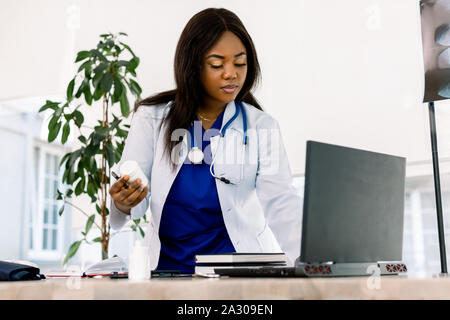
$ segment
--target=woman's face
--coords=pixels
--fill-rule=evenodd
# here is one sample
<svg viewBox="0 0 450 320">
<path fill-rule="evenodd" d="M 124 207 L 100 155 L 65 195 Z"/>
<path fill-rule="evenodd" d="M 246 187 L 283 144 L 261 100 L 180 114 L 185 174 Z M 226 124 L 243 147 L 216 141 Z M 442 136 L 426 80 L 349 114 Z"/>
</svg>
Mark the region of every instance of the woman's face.
<svg viewBox="0 0 450 320">
<path fill-rule="evenodd" d="M 204 98 L 204 106 L 215 107 L 222 107 L 235 99 L 242 87 L 245 81 L 247 73 L 247 52 L 242 42 L 235 34 L 229 31 L 225 31 L 214 46 L 206 53 L 204 61 L 203 71 L 201 75 L 201 81 L 205 90 L 206 94 Z"/>
</svg>

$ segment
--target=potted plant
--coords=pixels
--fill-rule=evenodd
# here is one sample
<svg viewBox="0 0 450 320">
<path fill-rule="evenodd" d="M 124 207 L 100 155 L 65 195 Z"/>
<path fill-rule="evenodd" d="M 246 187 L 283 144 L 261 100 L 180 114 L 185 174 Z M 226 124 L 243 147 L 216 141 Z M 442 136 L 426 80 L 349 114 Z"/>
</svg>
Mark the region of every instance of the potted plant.
<svg viewBox="0 0 450 320">
<path fill-rule="evenodd" d="M 53 109 L 48 126 L 48 141 L 52 142 L 60 135 L 62 144 L 66 143 L 72 128 L 78 129 L 78 139 L 81 144 L 79 148 L 64 155 L 60 162 L 60 168 L 64 170 L 62 181 L 68 187 L 65 192 L 57 191 L 57 200 L 63 200 L 64 204 L 59 211 L 60 217 L 64 211 L 65 204 L 71 205 L 88 218 L 81 239 L 72 243 L 63 262 L 64 266 L 74 256 L 82 243 L 101 243 L 102 260 L 108 257 L 108 248 L 111 232 L 107 217 L 109 213 L 107 203 L 111 167 L 120 160 L 128 132 L 129 126 L 121 122 L 131 114 L 129 99 L 127 95 L 128 91 L 139 101 L 142 90 L 136 79 L 136 69 L 139 64 L 139 59 L 128 45 L 121 41 L 121 37 L 128 35 L 122 32 L 118 34 L 102 34 L 96 48 L 78 52 L 75 63 L 80 64 L 77 73 L 67 86 L 65 101 L 61 102 L 48 101 L 40 108 L 39 113 L 49 109 Z M 83 134 L 81 128 L 85 129 L 83 113 L 79 110 L 84 101 L 89 106 L 95 105 L 102 108 L 102 118 L 98 120 L 98 124 L 89 130 L 89 135 Z M 73 195 L 78 196 L 82 194 L 87 194 L 95 204 L 96 212 L 88 214 L 70 202 Z M 101 236 L 89 241 L 87 236 L 94 224 L 101 230 Z M 133 231 L 139 230 L 143 237 L 144 233 L 138 218 L 132 226 Z M 114 114 L 115 106 L 120 106 L 120 114 Z M 124 59 L 123 55 L 128 55 L 131 59 Z M 145 215 L 142 221 L 147 222 Z M 96 224 L 96 220 L 100 220 L 100 224 Z M 94 219 L 97 215 L 101 219 Z"/>
</svg>

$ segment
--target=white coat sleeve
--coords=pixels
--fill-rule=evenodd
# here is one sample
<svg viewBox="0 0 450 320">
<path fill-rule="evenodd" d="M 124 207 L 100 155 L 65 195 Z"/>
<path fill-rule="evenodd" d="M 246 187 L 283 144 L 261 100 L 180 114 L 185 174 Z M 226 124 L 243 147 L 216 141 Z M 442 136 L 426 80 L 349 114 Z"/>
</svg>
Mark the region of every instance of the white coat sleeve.
<svg viewBox="0 0 450 320">
<path fill-rule="evenodd" d="M 124 161 L 133 160 L 137 162 L 147 177 L 150 186 L 151 180 L 150 180 L 154 154 L 154 119 L 152 115 L 154 106 L 140 106 L 133 116 L 128 135 L 126 139 L 124 148 L 120 162 L 114 166 L 113 171 L 119 173 L 120 166 Z M 110 224 L 113 230 L 118 230 L 124 226 L 129 220 L 143 217 L 149 206 L 149 200 L 151 191 L 150 189 L 148 195 L 136 206 L 131 209 L 131 214 L 129 215 L 122 212 L 114 206 L 114 201 L 110 200 Z M 112 176 L 111 178 L 111 185 L 116 181 Z"/>
<path fill-rule="evenodd" d="M 296 190 L 293 185 L 292 175 L 284 145 L 281 137 L 279 125 L 276 120 L 270 117 L 266 117 L 260 125 L 258 129 L 258 153 L 259 159 L 256 180 L 256 192 L 262 206 L 267 224 L 271 229 L 283 252 L 285 252 L 291 264 L 297 259 L 300 254 L 300 243 L 302 208 L 302 204 L 301 197 Z"/>
</svg>

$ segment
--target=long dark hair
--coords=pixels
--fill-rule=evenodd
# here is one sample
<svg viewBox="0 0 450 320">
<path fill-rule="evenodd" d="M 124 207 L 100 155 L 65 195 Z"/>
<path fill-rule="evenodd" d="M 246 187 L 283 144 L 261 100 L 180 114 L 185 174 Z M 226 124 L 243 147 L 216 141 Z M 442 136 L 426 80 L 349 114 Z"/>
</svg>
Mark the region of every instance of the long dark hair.
<svg viewBox="0 0 450 320">
<path fill-rule="evenodd" d="M 263 110 L 251 92 L 260 80 L 260 68 L 253 42 L 251 38 L 240 19 L 232 12 L 226 9 L 208 8 L 194 15 L 186 25 L 181 35 L 176 49 L 174 67 L 176 89 L 159 93 L 142 100 L 136 104 L 136 109 L 143 105 L 155 105 L 163 103 L 174 102 L 166 116 L 167 128 L 165 139 L 165 151 L 169 158 L 173 149 L 178 141 L 171 141 L 171 133 L 177 129 L 182 128 L 187 129 L 194 119 L 197 109 L 203 101 L 204 91 L 200 78 L 204 64 L 204 56 L 217 41 L 226 30 L 233 33 L 241 40 L 247 51 L 247 75 L 243 86 L 235 100 L 246 102 L 261 110 Z"/>
</svg>

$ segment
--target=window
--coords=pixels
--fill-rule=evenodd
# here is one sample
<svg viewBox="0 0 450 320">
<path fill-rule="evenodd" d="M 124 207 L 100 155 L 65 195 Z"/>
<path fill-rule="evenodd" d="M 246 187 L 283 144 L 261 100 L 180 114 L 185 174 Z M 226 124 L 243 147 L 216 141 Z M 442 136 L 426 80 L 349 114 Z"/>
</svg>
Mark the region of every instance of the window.
<svg viewBox="0 0 450 320">
<path fill-rule="evenodd" d="M 436 205 L 433 176 L 420 176 L 422 177 L 407 178 L 406 185 L 405 219 L 404 234 L 404 244 L 403 257 L 408 266 L 409 270 L 420 273 L 437 273 L 441 272 L 437 218 Z M 441 183 L 442 205 L 444 220 L 444 231 L 446 238 L 450 232 L 450 221 L 445 218 L 450 209 L 450 193 L 448 188 L 450 180 L 450 175 L 447 173 L 441 173 Z"/>
<path fill-rule="evenodd" d="M 34 147 L 34 169 L 36 206 L 30 215 L 29 242 L 29 258 L 51 260 L 60 259 L 63 245 L 64 215 L 59 217 L 59 210 L 63 203 L 61 200 L 56 200 L 56 197 L 60 179 L 59 164 L 62 154 L 59 148 L 40 143 Z"/>
</svg>

